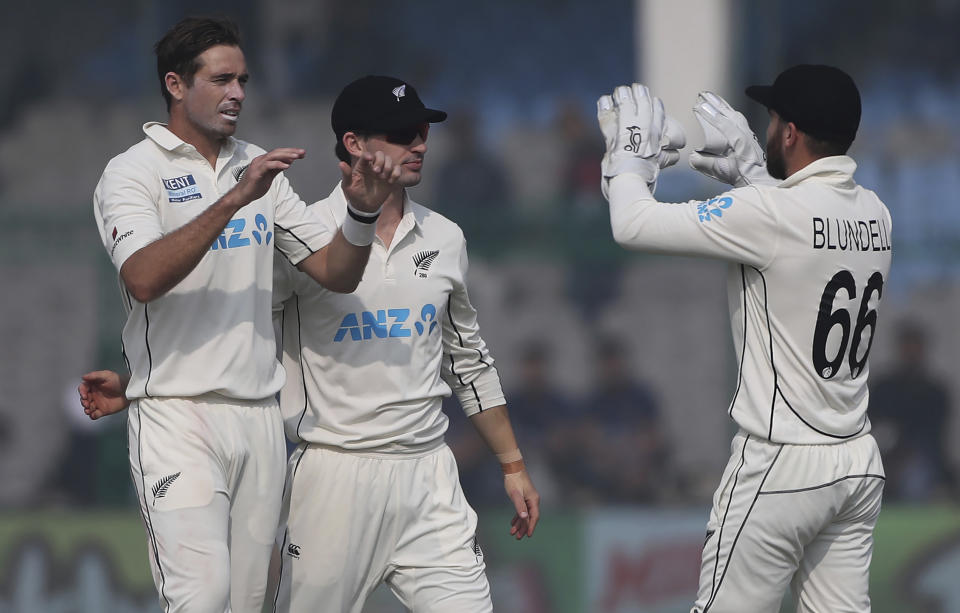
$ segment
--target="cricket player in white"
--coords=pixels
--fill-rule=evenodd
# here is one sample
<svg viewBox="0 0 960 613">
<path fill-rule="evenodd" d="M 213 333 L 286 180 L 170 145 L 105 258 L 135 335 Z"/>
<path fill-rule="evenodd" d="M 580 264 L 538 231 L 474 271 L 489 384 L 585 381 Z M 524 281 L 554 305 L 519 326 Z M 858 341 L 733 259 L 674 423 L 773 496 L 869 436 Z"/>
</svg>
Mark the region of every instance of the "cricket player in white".
<svg viewBox="0 0 960 613">
<path fill-rule="evenodd" d="M 282 561 L 276 599 L 276 611 L 360 612 L 368 595 L 384 581 L 405 606 L 416 613 L 483 612 L 492 610 L 482 553 L 476 538 L 477 516 L 463 496 L 454 459 L 443 438 L 448 423 L 440 402 L 453 389 L 470 420 L 502 463 L 506 490 L 516 509 L 511 532 L 517 538 L 532 535 L 539 516 L 539 497 L 525 469 L 511 427 L 499 378 L 480 333 L 465 283 L 467 259 L 465 239 L 458 225 L 408 198 L 405 188 L 420 183 L 429 123 L 445 120 L 446 113 L 425 108 L 412 86 L 392 77 L 368 76 L 347 85 L 334 104 L 332 121 L 341 159 L 355 158 L 366 152 L 383 152 L 404 170 L 377 223 L 369 226 L 374 245 L 359 288 L 350 296 L 326 291 L 278 257 L 274 298 L 282 331 L 283 364 L 289 376 L 280 398 L 287 436 L 299 444 L 289 461 L 284 500 L 285 525 L 278 536 Z M 342 189 L 338 185 L 328 199 L 312 206 L 333 226 L 349 217 Z"/>
<path fill-rule="evenodd" d="M 663 104 L 641 85 L 623 86 L 598 100 L 598 118 L 608 146 L 602 165 L 615 241 L 628 248 L 660 253 L 713 257 L 727 261 L 729 306 L 738 367 L 736 391 L 727 411 L 740 428 L 731 445 L 731 457 L 713 500 L 694 613 L 777 612 L 789 583 L 799 612 L 869 612 L 868 576 L 874 528 L 880 508 L 884 472 L 867 416 L 868 357 L 877 326 L 879 305 L 891 262 L 891 218 L 878 196 L 854 183 L 855 162 L 845 155 L 860 122 L 860 97 L 853 80 L 839 69 L 802 64 L 783 72 L 770 87 L 750 87 L 746 93 L 769 108 L 766 160 L 744 117 L 713 93 L 701 93 L 694 111 L 705 132 L 706 146 L 691 156 L 691 166 L 735 188 L 705 202 L 659 203 L 653 197 L 662 143 L 667 150 L 678 144 L 665 127 Z"/>
<path fill-rule="evenodd" d="M 369 255 L 370 240 L 350 242 L 350 222 L 342 231 L 306 207 L 280 173 L 305 154 L 300 149 L 278 149 L 268 152 L 233 138 L 242 105 L 247 72 L 236 29 L 227 21 L 197 18 L 179 22 L 157 45 L 158 71 L 169 111 L 169 124 L 146 123 L 145 139 L 108 163 L 94 194 L 95 215 L 103 243 L 118 271 L 127 319 L 122 335 L 124 356 L 130 372 L 125 395 L 132 401 L 128 424 L 131 470 L 147 532 L 153 575 L 165 612 L 259 613 L 264 599 L 267 570 L 279 516 L 285 459 L 282 424 L 275 396 L 285 379 L 277 359 L 270 312 L 274 248 L 316 281 L 341 292 L 354 289 Z M 374 218 L 400 170 L 382 156 L 367 156 L 352 168 L 342 165 L 345 189 L 361 215 Z M 102 372 L 86 376 L 80 390 L 87 412 L 95 412 L 122 383 Z"/>
</svg>

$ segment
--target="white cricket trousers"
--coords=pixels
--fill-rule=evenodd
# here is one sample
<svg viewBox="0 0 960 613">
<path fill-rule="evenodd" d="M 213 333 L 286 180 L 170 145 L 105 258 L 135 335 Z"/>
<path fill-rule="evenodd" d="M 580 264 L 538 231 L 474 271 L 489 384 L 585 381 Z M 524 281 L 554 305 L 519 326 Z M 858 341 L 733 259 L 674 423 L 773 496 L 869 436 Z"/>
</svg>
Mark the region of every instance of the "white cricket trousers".
<svg viewBox="0 0 960 613">
<path fill-rule="evenodd" d="M 284 613 L 360 613 L 369 594 L 384 581 L 406 608 L 414 613 L 489 613 L 492 609 L 483 555 L 476 541 L 477 516 L 463 495 L 453 454 L 445 444 L 418 457 L 398 454 L 363 455 L 301 444 L 290 457 L 283 510 L 286 526 L 278 535 L 281 557 L 280 580 L 275 596 L 275 610 Z"/>
<path fill-rule="evenodd" d="M 279 519 L 285 466 L 285 448 L 280 411 L 274 398 L 246 402 L 212 394 L 193 398 L 140 399 L 131 404 L 128 417 L 129 455 L 132 475 L 148 537 L 148 552 L 154 581 L 164 613 L 260 613 L 265 596 L 268 569 Z"/>
<path fill-rule="evenodd" d="M 884 473 L 877 444 L 870 434 L 832 445 L 777 445 L 740 432 L 735 436 L 731 446 L 732 453 L 713 501 L 702 559 L 698 596 L 692 613 L 777 613 L 789 583 L 798 613 L 858 613 L 871 611 L 868 584 L 874 529 L 880 510 Z"/>
</svg>

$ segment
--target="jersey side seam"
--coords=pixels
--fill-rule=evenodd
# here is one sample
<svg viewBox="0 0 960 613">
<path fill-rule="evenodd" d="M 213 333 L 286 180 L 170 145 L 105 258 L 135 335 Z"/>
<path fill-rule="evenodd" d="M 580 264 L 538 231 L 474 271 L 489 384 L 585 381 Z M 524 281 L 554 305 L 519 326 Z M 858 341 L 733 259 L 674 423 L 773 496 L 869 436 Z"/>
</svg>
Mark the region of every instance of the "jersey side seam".
<svg viewBox="0 0 960 613">
<path fill-rule="evenodd" d="M 146 379 L 144 385 L 144 395 L 147 397 L 151 397 L 148 391 L 148 387 L 152 374 L 152 352 L 150 348 L 149 337 L 149 329 L 150 325 L 149 316 L 149 304 L 145 302 L 144 307 L 145 331 L 144 337 L 148 360 L 148 370 Z"/>
<path fill-rule="evenodd" d="M 452 297 L 448 295 L 447 302 L 447 314 L 452 327 L 457 336 L 461 348 L 466 349 L 462 336 L 454 320 L 452 312 Z M 456 372 L 455 367 L 455 361 L 452 352 L 450 353 L 451 367 L 451 371 L 458 379 L 462 385 L 466 385 L 461 375 Z M 482 412 L 484 408 L 474 382 L 470 382 L 470 386 L 478 403 L 479 410 Z M 486 366 L 491 366 L 481 359 L 480 361 Z M 482 353 L 477 349 L 478 353 L 482 358 Z"/>
<path fill-rule="evenodd" d="M 305 241 L 298 236 L 291 230 L 282 226 L 274 221 L 274 225 L 276 228 L 288 233 L 308 250 L 311 254 L 315 253 Z"/>
<path fill-rule="evenodd" d="M 760 277 L 763 288 L 763 302 L 767 331 L 769 342 L 769 355 L 771 367 L 773 375 L 773 385 L 770 410 L 769 425 L 767 440 L 773 442 L 772 436 L 778 386 L 778 374 L 774 359 L 773 338 L 772 330 L 770 322 L 767 288 L 765 278 L 762 272 L 758 269 L 754 268 Z"/>
<path fill-rule="evenodd" d="M 738 367 L 737 386 L 728 410 L 728 416 L 732 417 L 735 403 L 739 395 L 743 379 L 743 368 L 745 360 L 746 350 L 747 324 L 747 309 L 746 292 L 745 269 L 743 264 L 740 264 L 741 282 L 741 307 L 743 310 L 743 334 L 740 363 Z"/>
<path fill-rule="evenodd" d="M 812 430 L 820 434 L 831 438 L 842 439 L 848 439 L 856 436 L 862 432 L 866 425 L 868 417 L 865 412 L 863 420 L 859 428 L 853 433 L 844 435 L 834 434 L 821 430 L 817 428 L 805 420 L 792 406 L 779 387 L 777 387 L 777 391 L 784 403 L 797 418 L 805 425 Z"/>
<path fill-rule="evenodd" d="M 297 359 L 300 369 L 300 376 L 302 383 L 303 394 L 304 398 L 302 411 L 297 423 L 297 427 L 296 431 L 298 439 L 303 440 L 300 430 L 301 426 L 309 405 L 305 371 L 303 361 L 302 340 L 302 321 L 299 306 L 299 295 L 294 294 L 294 299 L 297 315 Z M 283 327 L 285 324 L 285 317 L 281 322 L 281 335 L 284 335 Z"/>
</svg>

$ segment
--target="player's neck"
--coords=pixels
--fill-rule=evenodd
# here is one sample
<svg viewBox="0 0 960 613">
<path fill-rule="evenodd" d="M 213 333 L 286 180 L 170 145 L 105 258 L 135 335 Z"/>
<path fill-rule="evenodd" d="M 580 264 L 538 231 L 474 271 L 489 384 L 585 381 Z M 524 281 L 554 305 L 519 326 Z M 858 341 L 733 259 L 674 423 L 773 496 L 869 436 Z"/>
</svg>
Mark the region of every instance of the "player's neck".
<svg viewBox="0 0 960 613">
<path fill-rule="evenodd" d="M 214 169 L 221 149 L 226 140 L 225 137 L 211 135 L 199 129 L 179 114 L 171 114 L 167 127 L 172 133 L 185 142 L 193 146 Z"/>
<path fill-rule="evenodd" d="M 377 235 L 388 249 L 398 226 L 403 217 L 405 197 L 405 189 L 401 187 L 391 193 L 391 194 L 385 201 L 377 222 Z"/>
<path fill-rule="evenodd" d="M 815 155 L 805 148 L 799 147 L 786 156 L 786 175 L 789 177 L 824 156 Z"/>
</svg>

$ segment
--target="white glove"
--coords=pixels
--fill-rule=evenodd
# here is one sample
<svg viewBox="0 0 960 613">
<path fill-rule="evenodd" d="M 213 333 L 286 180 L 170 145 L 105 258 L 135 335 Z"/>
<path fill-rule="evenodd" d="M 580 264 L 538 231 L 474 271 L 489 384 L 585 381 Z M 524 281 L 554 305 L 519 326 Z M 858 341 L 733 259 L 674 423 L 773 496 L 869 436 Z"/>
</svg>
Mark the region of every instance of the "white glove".
<svg viewBox="0 0 960 613">
<path fill-rule="evenodd" d="M 631 86 L 620 86 L 615 89 L 613 96 L 606 95 L 597 100 L 598 122 L 605 139 L 606 151 L 601 162 L 603 194 L 606 198 L 609 178 L 625 172 L 633 172 L 644 178 L 653 193 L 660 170 L 674 164 L 679 158 L 678 150 L 686 144 L 681 124 L 666 116 L 660 98 L 652 97 L 646 87 L 636 83 Z"/>
<path fill-rule="evenodd" d="M 736 187 L 754 184 L 775 184 L 779 182 L 769 175 L 766 168 L 766 158 L 764 150 L 751 130 L 745 117 L 734 109 L 721 97 L 706 90 L 700 93 L 693 111 L 704 132 L 705 140 L 704 147 L 690 154 L 690 164 L 692 168 L 712 178 Z"/>
</svg>

